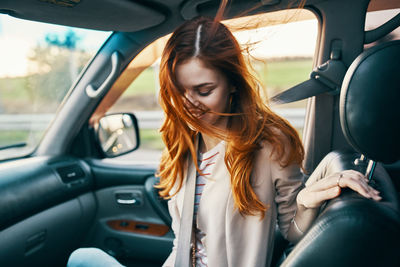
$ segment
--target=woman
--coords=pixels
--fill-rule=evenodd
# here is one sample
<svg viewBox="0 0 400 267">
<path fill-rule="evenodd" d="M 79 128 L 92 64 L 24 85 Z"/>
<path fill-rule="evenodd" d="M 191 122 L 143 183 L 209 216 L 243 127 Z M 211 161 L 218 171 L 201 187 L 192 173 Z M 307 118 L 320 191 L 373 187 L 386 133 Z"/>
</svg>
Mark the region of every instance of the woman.
<svg viewBox="0 0 400 267">
<path fill-rule="evenodd" d="M 176 238 L 173 249 L 164 266 L 174 266 L 178 254 L 185 252 L 183 263 L 190 248 L 188 244 L 179 246 L 180 231 L 183 221 L 185 206 L 194 204 L 193 232 L 191 236 L 192 260 L 196 266 L 268 266 L 271 261 L 276 219 L 284 237 L 293 242 L 297 241 L 309 227 L 323 202 L 339 195 L 341 187 L 349 187 L 367 197 L 379 200 L 379 192 L 370 187 L 361 173 L 353 171 L 346 171 L 311 184 L 312 178 L 305 189 L 302 184 L 301 164 L 304 154 L 301 142 L 295 130 L 284 120 L 271 111 L 263 102 L 257 90 L 258 84 L 248 70 L 239 45 L 229 30 L 222 24 L 210 18 L 199 17 L 185 23 L 174 32 L 164 50 L 160 68 L 161 104 L 167 116 L 161 131 L 166 148 L 160 167 L 160 195 L 169 199 L 169 209 Z M 190 179 L 196 179 L 194 203 L 188 200 L 185 194 Z"/>
<path fill-rule="evenodd" d="M 317 181 L 311 176 L 304 189 L 301 168 L 304 152 L 300 139 L 294 128 L 268 108 L 264 103 L 258 91 L 258 84 L 247 68 L 239 45 L 229 30 L 217 20 L 199 17 L 185 23 L 176 30 L 169 40 L 163 53 L 160 71 L 160 101 L 166 116 L 161 132 L 166 146 L 159 169 L 160 182 L 159 186 L 161 196 L 169 199 L 168 205 L 172 220 L 172 228 L 176 236 L 173 249 L 164 266 L 264 266 L 269 266 L 271 261 L 276 221 L 284 237 L 293 242 L 297 241 L 309 227 L 317 214 L 318 209 L 326 200 L 339 196 L 341 187 L 348 187 L 369 198 L 380 200 L 379 193 L 368 185 L 362 174 L 354 171 L 345 171 Z M 96 249 L 79 249 L 72 254 L 68 266 L 77 266 L 95 258 L 98 264 L 103 263 L 110 266 L 120 266 L 118 262 Z"/>
</svg>

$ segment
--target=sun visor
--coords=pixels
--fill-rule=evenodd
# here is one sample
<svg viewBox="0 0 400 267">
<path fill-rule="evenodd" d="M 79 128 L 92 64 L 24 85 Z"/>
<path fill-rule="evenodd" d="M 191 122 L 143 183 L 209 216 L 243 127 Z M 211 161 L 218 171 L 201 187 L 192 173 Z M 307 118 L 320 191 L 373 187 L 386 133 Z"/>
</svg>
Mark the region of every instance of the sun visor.
<svg viewBox="0 0 400 267">
<path fill-rule="evenodd" d="M 161 12 L 162 8 L 155 3 L 144 4 L 146 1 L 139 2 L 123 0 L 19 0 L 17 1 L 1 1 L 0 6 L 0 12 L 6 14 L 19 18 L 24 19 L 56 24 L 107 31 L 117 31 L 132 32 L 155 26 L 163 22 L 167 17 Z"/>
</svg>

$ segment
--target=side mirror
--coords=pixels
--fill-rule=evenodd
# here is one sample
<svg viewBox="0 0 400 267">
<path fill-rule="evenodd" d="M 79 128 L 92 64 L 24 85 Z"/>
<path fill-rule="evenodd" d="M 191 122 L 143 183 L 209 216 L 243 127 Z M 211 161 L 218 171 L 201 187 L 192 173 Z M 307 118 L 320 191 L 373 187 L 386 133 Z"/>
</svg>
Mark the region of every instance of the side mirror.
<svg viewBox="0 0 400 267">
<path fill-rule="evenodd" d="M 140 141 L 137 121 L 136 117 L 132 114 L 128 113 L 118 113 L 114 114 L 110 114 L 106 115 L 99 120 L 98 127 L 96 127 L 96 134 L 99 145 L 105 156 L 110 157 L 114 157 L 122 155 L 130 152 L 135 150 L 139 147 Z"/>
</svg>

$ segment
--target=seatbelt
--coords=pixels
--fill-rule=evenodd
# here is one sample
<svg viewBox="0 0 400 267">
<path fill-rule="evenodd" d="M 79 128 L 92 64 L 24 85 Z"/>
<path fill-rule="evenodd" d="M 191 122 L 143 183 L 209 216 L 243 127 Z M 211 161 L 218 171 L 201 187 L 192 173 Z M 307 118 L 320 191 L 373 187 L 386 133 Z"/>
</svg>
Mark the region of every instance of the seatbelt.
<svg viewBox="0 0 400 267">
<path fill-rule="evenodd" d="M 344 78 L 347 68 L 344 64 L 340 59 L 341 55 L 341 50 L 338 48 L 332 50 L 331 57 L 328 61 L 321 65 L 315 68 L 310 75 L 310 79 L 299 84 L 283 92 L 276 95 L 269 100 L 273 103 L 280 104 L 290 103 L 301 100 L 324 93 L 329 93 L 333 95 L 339 94 L 342 82 Z"/>
<path fill-rule="evenodd" d="M 331 91 L 331 88 L 318 81 L 314 79 L 309 79 L 283 92 L 276 95 L 269 100 L 275 104 L 282 104 L 289 103 L 305 99 L 323 93 Z"/>
<path fill-rule="evenodd" d="M 182 212 L 180 222 L 180 227 L 178 237 L 178 241 L 177 252 L 175 262 L 175 267 L 190 267 L 190 248 L 193 229 L 193 221 L 194 203 L 195 191 L 196 173 L 196 169 L 193 165 L 191 168 L 188 168 L 188 173 L 187 173 Z M 188 167 L 192 162 L 191 153 L 189 153 L 188 160 Z"/>
</svg>

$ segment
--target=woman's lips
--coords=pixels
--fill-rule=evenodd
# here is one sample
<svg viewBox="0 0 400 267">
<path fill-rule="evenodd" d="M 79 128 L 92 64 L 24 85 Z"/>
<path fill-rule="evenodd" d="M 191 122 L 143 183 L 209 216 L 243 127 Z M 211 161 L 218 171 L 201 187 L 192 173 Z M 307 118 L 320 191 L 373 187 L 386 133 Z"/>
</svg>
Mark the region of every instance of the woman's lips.
<svg viewBox="0 0 400 267">
<path fill-rule="evenodd" d="M 200 118 L 206 113 L 197 109 L 196 110 L 192 109 L 193 110 L 189 110 L 190 113 L 197 118 Z"/>
</svg>

